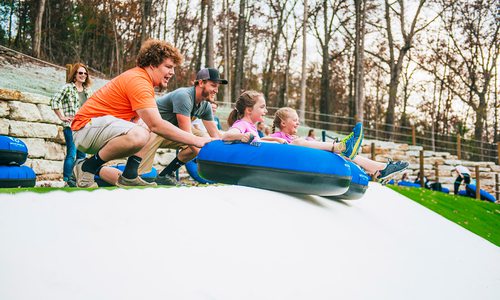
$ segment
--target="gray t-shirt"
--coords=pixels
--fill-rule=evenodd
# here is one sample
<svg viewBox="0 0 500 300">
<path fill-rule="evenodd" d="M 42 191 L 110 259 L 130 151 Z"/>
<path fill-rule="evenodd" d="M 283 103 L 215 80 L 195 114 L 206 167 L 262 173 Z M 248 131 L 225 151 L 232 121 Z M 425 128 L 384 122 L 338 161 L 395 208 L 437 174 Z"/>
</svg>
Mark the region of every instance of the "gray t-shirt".
<svg viewBox="0 0 500 300">
<path fill-rule="evenodd" d="M 156 100 L 159 111 L 161 116 L 164 120 L 168 121 L 178 127 L 178 124 L 176 114 L 180 114 L 191 118 L 191 122 L 197 118 L 209 121 L 213 121 L 212 109 L 210 103 L 207 101 L 203 101 L 197 105 L 195 103 L 195 86 L 189 87 L 179 88 L 161 97 Z"/>
</svg>

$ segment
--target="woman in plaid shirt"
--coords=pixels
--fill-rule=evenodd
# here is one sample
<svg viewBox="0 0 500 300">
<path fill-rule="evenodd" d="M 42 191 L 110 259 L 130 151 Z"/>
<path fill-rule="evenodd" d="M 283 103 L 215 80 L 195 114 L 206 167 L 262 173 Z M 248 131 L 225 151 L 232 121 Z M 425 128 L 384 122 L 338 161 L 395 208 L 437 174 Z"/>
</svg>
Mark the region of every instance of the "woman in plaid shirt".
<svg viewBox="0 0 500 300">
<path fill-rule="evenodd" d="M 77 150 L 73 140 L 73 134 L 71 130 L 70 125 L 76 113 L 89 96 L 89 87 L 92 81 L 91 80 L 86 66 L 80 63 L 75 63 L 72 67 L 67 79 L 67 83 L 62 87 L 60 91 L 53 96 L 50 102 L 51 107 L 59 118 L 63 123 L 63 131 L 67 150 L 63 170 L 63 178 L 68 186 L 75 186 L 74 181 L 70 179 L 74 165 L 76 159 L 81 159 L 85 158 L 85 153 Z"/>
</svg>

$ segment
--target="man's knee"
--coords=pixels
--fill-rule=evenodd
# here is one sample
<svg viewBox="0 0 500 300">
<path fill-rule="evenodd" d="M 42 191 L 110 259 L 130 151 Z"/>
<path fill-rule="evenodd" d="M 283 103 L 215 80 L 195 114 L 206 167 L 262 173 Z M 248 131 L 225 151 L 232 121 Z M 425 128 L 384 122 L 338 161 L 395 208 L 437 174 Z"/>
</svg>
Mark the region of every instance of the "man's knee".
<svg viewBox="0 0 500 300">
<path fill-rule="evenodd" d="M 127 143 L 130 148 L 133 148 L 139 150 L 143 148 L 147 143 L 149 140 L 150 136 L 150 132 L 146 129 L 142 127 L 138 126 L 137 126 L 132 129 L 125 135 L 127 138 Z"/>
</svg>

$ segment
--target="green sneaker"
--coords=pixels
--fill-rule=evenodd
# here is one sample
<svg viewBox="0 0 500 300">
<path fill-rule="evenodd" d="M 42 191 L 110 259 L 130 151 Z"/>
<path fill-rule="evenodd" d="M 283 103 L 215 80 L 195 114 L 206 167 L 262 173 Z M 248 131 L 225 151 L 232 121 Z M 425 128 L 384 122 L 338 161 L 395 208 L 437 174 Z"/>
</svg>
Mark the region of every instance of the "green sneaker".
<svg viewBox="0 0 500 300">
<path fill-rule="evenodd" d="M 364 135 L 363 127 L 361 122 L 358 122 L 353 129 L 353 131 L 340 142 L 342 149 L 346 150 L 342 151 L 342 155 L 352 160 L 358 153 L 359 149 L 360 149 L 361 145 Z"/>
</svg>

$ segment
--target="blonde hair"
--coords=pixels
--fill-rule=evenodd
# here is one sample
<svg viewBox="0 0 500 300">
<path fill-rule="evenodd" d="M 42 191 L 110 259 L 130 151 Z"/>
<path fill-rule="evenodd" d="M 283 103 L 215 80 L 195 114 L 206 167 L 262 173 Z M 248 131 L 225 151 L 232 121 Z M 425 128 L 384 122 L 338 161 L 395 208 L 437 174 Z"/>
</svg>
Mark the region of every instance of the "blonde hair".
<svg viewBox="0 0 500 300">
<path fill-rule="evenodd" d="M 82 83 L 83 87 L 88 88 L 92 83 L 88 69 L 84 64 L 80 63 L 76 63 L 74 64 L 73 64 L 67 78 L 67 83 L 72 83 L 76 81 L 76 76 L 77 72 L 80 67 L 84 68 L 87 75 L 85 82 Z"/>
<path fill-rule="evenodd" d="M 253 107 L 256 103 L 258 98 L 263 96 L 263 94 L 259 92 L 253 90 L 249 90 L 242 93 L 238 98 L 235 104 L 235 108 L 231 112 L 228 117 L 227 122 L 229 126 L 232 126 L 236 120 L 238 120 L 244 117 L 245 109 L 248 107 Z"/>
<path fill-rule="evenodd" d="M 292 116 L 290 115 L 297 112 L 292 108 L 288 107 L 284 107 L 279 109 L 278 109 L 275 114 L 272 127 L 272 133 L 276 133 L 275 132 L 276 127 L 280 129 L 281 129 L 281 122 Z"/>
</svg>

